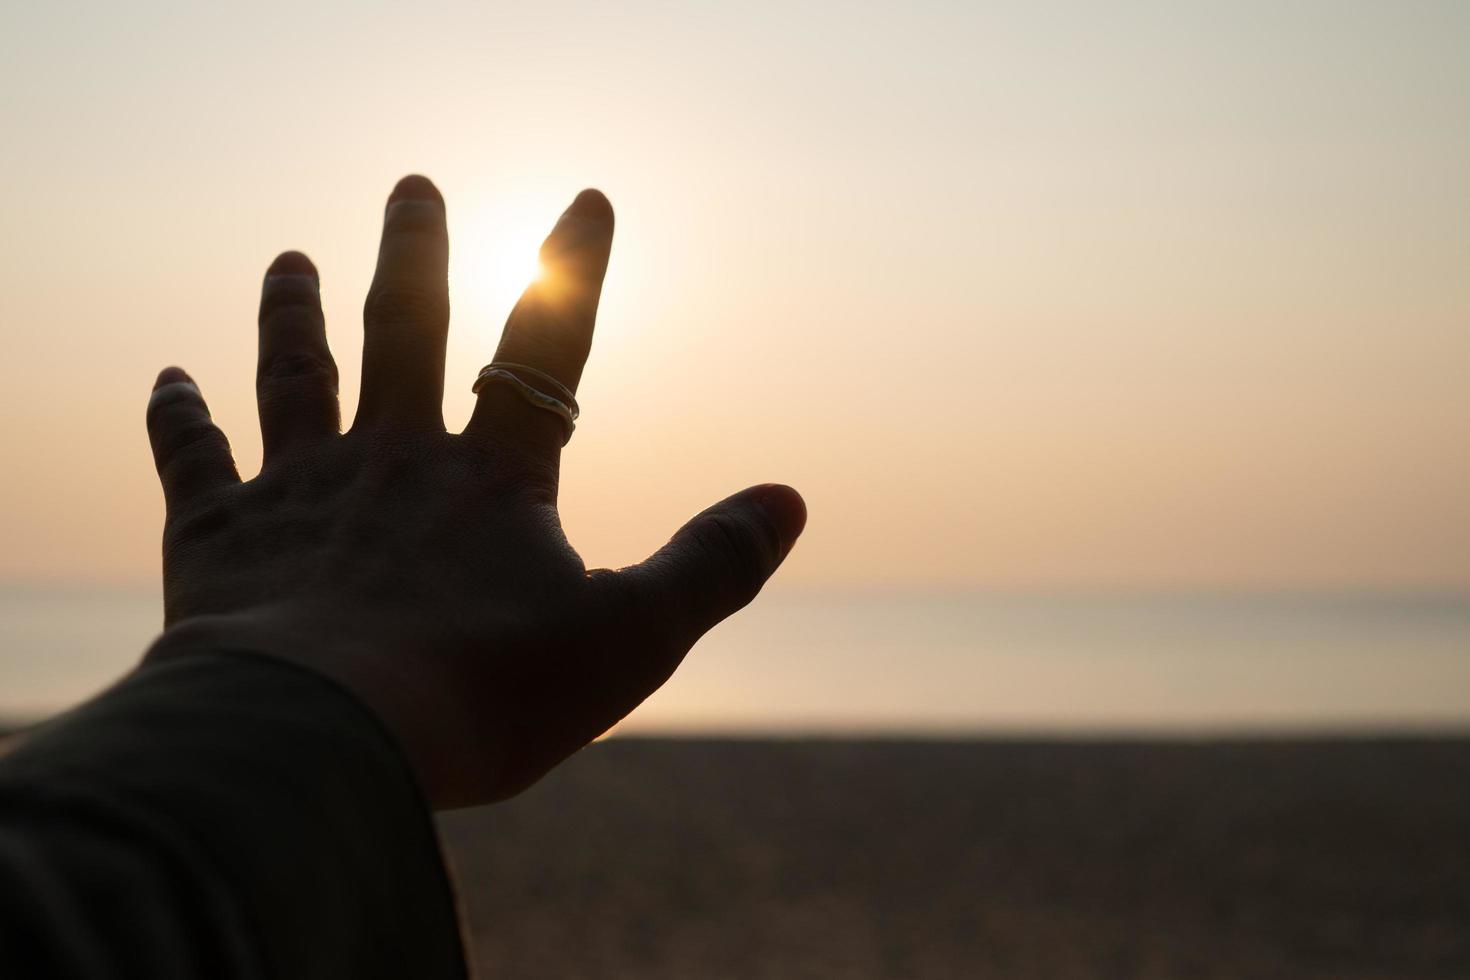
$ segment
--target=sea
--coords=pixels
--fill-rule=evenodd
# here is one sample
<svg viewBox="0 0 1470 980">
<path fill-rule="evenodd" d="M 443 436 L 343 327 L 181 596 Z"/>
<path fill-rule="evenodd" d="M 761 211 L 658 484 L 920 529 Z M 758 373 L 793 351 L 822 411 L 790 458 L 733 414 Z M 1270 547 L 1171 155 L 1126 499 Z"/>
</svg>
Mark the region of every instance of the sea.
<svg viewBox="0 0 1470 980">
<path fill-rule="evenodd" d="M 771 589 L 753 604 L 705 636 L 670 682 L 614 730 L 647 735 L 963 737 L 982 736 L 1165 736 L 1470 733 L 1470 596 L 1381 594 L 982 594 Z M 160 628 L 160 597 L 151 590 L 0 587 L 0 722 L 25 723 L 53 714 L 97 692 L 130 670 Z"/>
</svg>

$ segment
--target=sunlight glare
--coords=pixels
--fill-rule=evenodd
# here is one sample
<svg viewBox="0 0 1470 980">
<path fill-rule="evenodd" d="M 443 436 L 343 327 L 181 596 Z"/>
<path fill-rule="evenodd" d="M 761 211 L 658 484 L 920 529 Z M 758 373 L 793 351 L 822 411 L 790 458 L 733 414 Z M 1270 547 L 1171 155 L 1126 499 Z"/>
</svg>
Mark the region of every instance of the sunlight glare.
<svg viewBox="0 0 1470 980">
<path fill-rule="evenodd" d="M 497 337 L 504 320 L 526 287 L 542 277 L 544 270 L 538 258 L 541 243 L 556 219 L 555 209 L 537 207 L 538 202 L 508 200 L 475 209 L 467 223 L 451 228 L 449 279 L 452 303 L 457 322 L 473 322 L 477 331 L 487 331 L 491 338 Z"/>
</svg>

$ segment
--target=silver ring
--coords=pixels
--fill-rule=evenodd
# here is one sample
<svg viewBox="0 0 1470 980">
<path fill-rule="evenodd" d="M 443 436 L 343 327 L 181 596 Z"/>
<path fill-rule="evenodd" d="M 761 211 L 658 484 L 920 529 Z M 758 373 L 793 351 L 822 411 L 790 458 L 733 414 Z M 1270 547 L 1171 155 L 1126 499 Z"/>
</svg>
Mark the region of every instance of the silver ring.
<svg viewBox="0 0 1470 980">
<path fill-rule="evenodd" d="M 580 413 L 578 404 L 572 391 L 553 376 L 532 366 L 519 363 L 495 361 L 483 368 L 481 373 L 494 369 L 508 370 L 514 373 L 529 375 L 544 382 L 553 389 L 557 398 L 567 406 L 574 421 L 579 417 Z"/>
<path fill-rule="evenodd" d="M 505 362 L 493 362 L 481 369 L 472 387 L 472 392 L 478 395 L 486 384 L 493 382 L 507 383 L 534 407 L 551 412 L 561 420 L 565 431 L 563 445 L 569 441 L 580 413 L 579 407 L 570 390 L 550 375 L 525 365 Z M 531 375 L 556 390 L 565 400 L 534 387 L 514 372 L 522 372 Z"/>
</svg>

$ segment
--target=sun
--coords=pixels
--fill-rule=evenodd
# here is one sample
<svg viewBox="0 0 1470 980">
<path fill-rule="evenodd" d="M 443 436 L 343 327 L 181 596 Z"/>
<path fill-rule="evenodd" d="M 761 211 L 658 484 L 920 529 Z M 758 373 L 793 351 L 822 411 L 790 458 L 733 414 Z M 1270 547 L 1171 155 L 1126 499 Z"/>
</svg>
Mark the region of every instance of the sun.
<svg viewBox="0 0 1470 980">
<path fill-rule="evenodd" d="M 500 200 L 473 210 L 466 222 L 451 225 L 449 276 L 450 296 L 456 322 L 470 321 L 497 337 L 506 316 L 527 286 L 541 277 L 544 271 L 538 259 L 540 245 L 555 223 L 556 211 L 540 208 L 535 201 Z"/>
</svg>

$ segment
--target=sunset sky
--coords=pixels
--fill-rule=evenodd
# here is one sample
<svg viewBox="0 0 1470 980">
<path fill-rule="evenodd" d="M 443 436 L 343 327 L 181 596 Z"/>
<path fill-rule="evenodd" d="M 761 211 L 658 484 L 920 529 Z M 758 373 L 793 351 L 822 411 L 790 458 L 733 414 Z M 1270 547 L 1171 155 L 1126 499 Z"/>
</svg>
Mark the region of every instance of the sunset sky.
<svg viewBox="0 0 1470 980">
<path fill-rule="evenodd" d="M 0 15 L 0 339 L 0 583 L 153 583 L 162 510 L 141 419 L 155 371 L 176 362 L 197 377 L 247 476 L 259 467 L 253 396 L 256 290 L 275 253 L 299 247 L 317 262 L 349 420 L 357 397 L 362 298 L 372 271 L 383 199 L 403 173 L 429 174 L 449 200 L 454 304 L 446 415 L 457 427 L 541 236 L 582 186 L 601 187 L 618 209 L 618 230 L 576 436 L 566 452 L 562 496 L 567 533 L 592 565 L 636 561 L 705 504 L 751 483 L 779 479 L 805 493 L 811 525 L 781 579 L 786 586 L 942 589 L 1470 589 L 1470 3 L 846 4 L 248 4 L 8 4 Z"/>
</svg>

